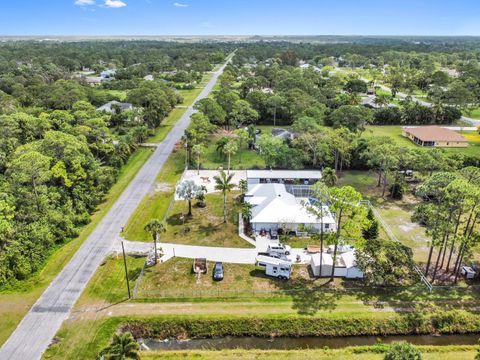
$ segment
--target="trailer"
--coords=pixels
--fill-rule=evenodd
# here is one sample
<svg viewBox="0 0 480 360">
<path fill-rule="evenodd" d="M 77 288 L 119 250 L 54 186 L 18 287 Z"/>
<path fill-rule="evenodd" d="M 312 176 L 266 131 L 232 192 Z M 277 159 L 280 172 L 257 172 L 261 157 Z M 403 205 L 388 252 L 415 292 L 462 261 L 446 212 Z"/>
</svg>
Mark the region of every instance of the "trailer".
<svg viewBox="0 0 480 360">
<path fill-rule="evenodd" d="M 265 272 L 267 276 L 275 277 L 281 279 L 289 279 L 291 275 L 292 267 L 291 262 L 285 260 L 270 256 L 258 255 L 256 258 L 256 265 L 258 266 L 265 267 Z"/>
<path fill-rule="evenodd" d="M 198 275 L 207 273 L 207 262 L 206 258 L 195 258 L 193 262 L 193 272 Z"/>
</svg>

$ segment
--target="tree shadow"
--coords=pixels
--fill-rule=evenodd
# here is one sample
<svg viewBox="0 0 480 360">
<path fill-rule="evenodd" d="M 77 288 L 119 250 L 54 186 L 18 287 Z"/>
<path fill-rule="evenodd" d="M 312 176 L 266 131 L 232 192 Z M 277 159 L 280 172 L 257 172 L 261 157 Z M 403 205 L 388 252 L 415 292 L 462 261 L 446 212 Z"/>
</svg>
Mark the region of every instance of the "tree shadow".
<svg viewBox="0 0 480 360">
<path fill-rule="evenodd" d="M 199 225 L 198 230 L 199 233 L 206 237 L 210 236 L 216 232 L 218 231 L 218 226 L 220 225 L 215 225 L 211 223 L 208 223 L 208 225 Z"/>
<path fill-rule="evenodd" d="M 188 222 L 189 218 L 186 214 L 180 213 L 170 215 L 166 220 L 166 223 L 171 226 L 179 226 L 184 224 Z"/>
</svg>

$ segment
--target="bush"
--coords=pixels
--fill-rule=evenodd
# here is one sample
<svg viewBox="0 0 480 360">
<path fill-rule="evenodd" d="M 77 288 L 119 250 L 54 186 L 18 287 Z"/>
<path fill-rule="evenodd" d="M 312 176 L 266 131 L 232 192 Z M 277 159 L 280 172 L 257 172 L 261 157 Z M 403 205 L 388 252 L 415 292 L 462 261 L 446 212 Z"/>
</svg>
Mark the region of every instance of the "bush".
<svg viewBox="0 0 480 360">
<path fill-rule="evenodd" d="M 393 344 L 386 354 L 383 360 L 421 360 L 421 355 L 419 351 L 415 347 L 408 343 L 404 342 L 399 342 Z"/>
</svg>

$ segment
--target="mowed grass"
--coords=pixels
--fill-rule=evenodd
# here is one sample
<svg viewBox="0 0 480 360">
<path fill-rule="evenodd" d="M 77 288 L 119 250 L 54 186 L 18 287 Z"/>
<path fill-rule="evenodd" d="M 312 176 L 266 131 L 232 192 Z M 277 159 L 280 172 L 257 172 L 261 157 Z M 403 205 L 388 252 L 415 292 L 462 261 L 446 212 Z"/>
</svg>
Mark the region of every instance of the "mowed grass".
<svg viewBox="0 0 480 360">
<path fill-rule="evenodd" d="M 184 89 L 178 90 L 178 93 L 182 96 L 183 100 L 180 104 L 181 105 L 190 106 L 202 91 L 204 86 L 200 86 L 200 87 L 192 89 Z"/>
<path fill-rule="evenodd" d="M 326 283 L 324 279 L 318 280 L 311 278 L 306 265 L 295 266 L 292 274 L 292 278 L 288 280 L 281 280 L 266 276 L 263 268 L 253 265 L 224 263 L 224 280 L 215 282 L 212 277 L 214 262 L 208 262 L 208 273 L 197 277 L 192 270 L 193 259 L 175 258 L 147 269 L 137 292 L 137 299 L 141 301 L 154 301 L 158 299 L 203 298 L 211 299 L 220 298 L 271 297 L 286 295 L 282 291 L 288 291 L 294 289 L 301 289 L 321 283 Z"/>
<path fill-rule="evenodd" d="M 366 350 L 359 351 L 354 347 L 340 349 L 320 349 L 298 350 L 244 350 L 240 349 L 216 351 L 208 350 L 170 351 L 166 351 L 148 352 L 142 353 L 142 360 L 156 360 L 161 359 L 170 360 L 176 359 L 217 360 L 228 360 L 232 359 L 251 360 L 333 360 L 380 360 L 384 359 L 385 354 L 378 353 Z M 418 347 L 422 354 L 422 359 L 427 360 L 446 360 L 473 359 L 477 351 L 475 346 L 428 347 L 424 346 Z"/>
<path fill-rule="evenodd" d="M 238 236 L 238 217 L 240 205 L 234 200 L 238 193 L 230 193 L 227 197 L 227 223 L 224 223 L 223 216 L 223 196 L 220 192 L 207 194 L 205 197 L 206 206 L 203 208 L 197 207 L 194 199 L 192 202 L 192 217 L 187 217 L 188 207 L 187 201 L 181 200 L 175 201 L 167 218 L 166 225 L 166 230 L 161 237 L 161 242 L 208 246 L 233 247 L 251 247 L 250 244 Z"/>
<path fill-rule="evenodd" d="M 429 237 L 426 235 L 425 228 L 414 222 L 411 219 L 414 209 L 420 200 L 410 194 L 406 194 L 402 200 L 383 199 L 381 196 L 381 188 L 377 187 L 377 177 L 375 173 L 363 171 L 346 171 L 341 174 L 338 184 L 340 186 L 348 185 L 352 186 L 360 192 L 364 198 L 371 201 L 397 238 L 404 244 L 412 248 L 414 255 L 414 260 L 420 262 L 426 261 L 428 254 Z M 380 237 L 385 238 L 386 234 L 381 230 Z"/>
<path fill-rule="evenodd" d="M 144 231 L 144 227 L 147 222 L 154 218 L 162 220 L 165 216 L 170 203 L 173 198 L 176 183 L 179 181 L 184 170 L 185 152 L 182 150 L 175 150 L 169 157 L 165 163 L 156 180 L 156 188 L 144 197 L 134 213 L 133 213 L 124 229 L 123 235 L 127 240 L 146 241 L 151 241 L 151 235 Z"/>
<path fill-rule="evenodd" d="M 121 255 L 113 256 L 106 258 L 97 270 L 79 299 L 75 306 L 87 305 L 91 303 L 98 303 L 98 301 L 104 301 L 105 303 L 112 304 L 128 300 L 128 292 L 123 259 Z M 128 276 L 132 293 L 136 281 L 145 262 L 145 257 L 138 257 L 126 256 L 127 264 Z"/>
<path fill-rule="evenodd" d="M 164 140 L 167 135 L 173 127 L 180 119 L 187 109 L 185 108 L 174 108 L 167 117 L 163 120 L 161 124 L 155 131 L 154 135 L 149 138 L 146 142 L 149 143 L 158 143 Z"/>
<path fill-rule="evenodd" d="M 103 203 L 99 205 L 97 210 L 91 217 L 91 222 L 83 228 L 79 236 L 59 248 L 51 254 L 43 269 L 29 279 L 20 283 L 15 288 L 0 293 L 0 315 L 2 318 L 2 324 L 0 327 L 0 344 L 4 343 L 14 329 L 50 283 L 70 260 L 74 254 L 102 219 L 152 153 L 153 149 L 148 149 L 140 148 L 130 158 L 126 165 L 121 170 L 117 181 L 110 190 Z"/>
<path fill-rule="evenodd" d="M 401 135 L 402 133 L 401 126 L 395 125 L 389 125 L 381 126 L 373 125 L 371 126 L 366 126 L 366 131 L 361 135 L 366 138 L 385 136 L 391 137 L 398 145 L 417 149 L 421 149 L 423 148 L 415 144 L 407 138 Z M 448 152 L 472 156 L 478 156 L 480 153 L 480 139 L 475 132 L 471 132 L 461 132 L 469 141 L 469 146 L 465 148 L 441 148 Z"/>
<path fill-rule="evenodd" d="M 224 154 L 217 150 L 217 142 L 228 133 L 220 131 L 212 136 L 212 140 L 208 145 L 205 152 L 200 159 L 200 167 L 203 169 L 213 169 L 213 170 L 221 168 L 227 169 L 228 165 L 228 159 Z M 242 170 L 245 169 L 264 169 L 266 166 L 265 162 L 257 152 L 247 148 L 247 144 L 244 144 L 236 153 L 231 156 L 230 163 L 230 168 Z"/>
</svg>

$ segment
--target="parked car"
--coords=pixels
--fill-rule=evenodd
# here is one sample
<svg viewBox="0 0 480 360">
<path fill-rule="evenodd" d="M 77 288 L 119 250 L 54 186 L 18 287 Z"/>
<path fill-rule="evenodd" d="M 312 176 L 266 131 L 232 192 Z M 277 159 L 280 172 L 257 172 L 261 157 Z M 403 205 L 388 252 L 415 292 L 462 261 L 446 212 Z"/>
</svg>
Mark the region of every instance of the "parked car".
<svg viewBox="0 0 480 360">
<path fill-rule="evenodd" d="M 270 254 L 289 255 L 290 255 L 291 251 L 291 247 L 290 246 L 279 243 L 273 243 L 268 246 L 267 251 Z"/>
<path fill-rule="evenodd" d="M 224 270 L 223 263 L 221 262 L 216 262 L 214 266 L 213 273 L 213 279 L 217 281 L 223 280 L 224 276 Z"/>
</svg>

